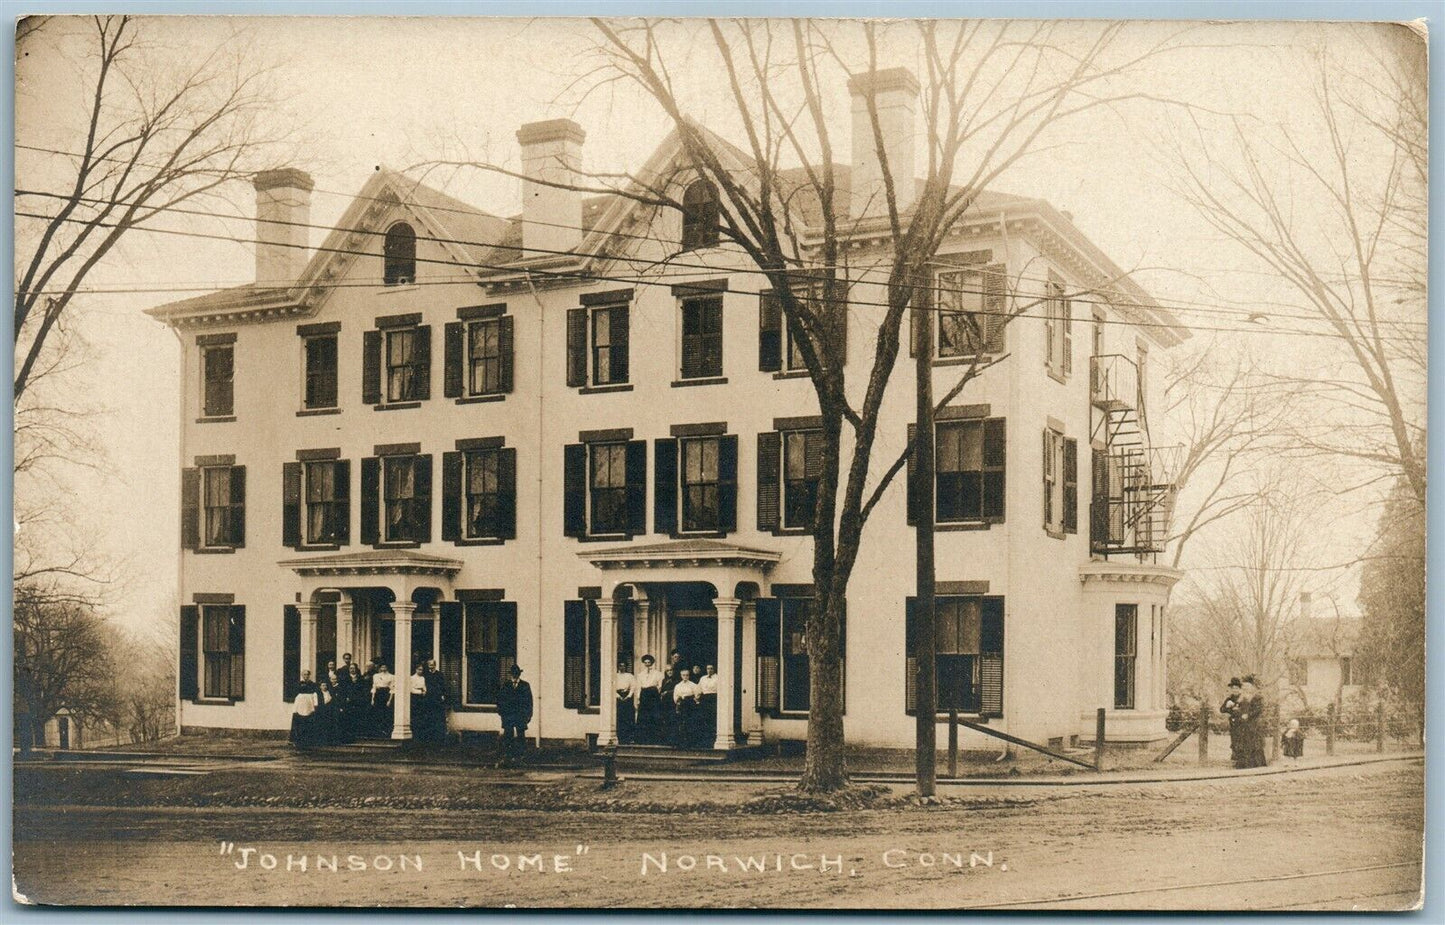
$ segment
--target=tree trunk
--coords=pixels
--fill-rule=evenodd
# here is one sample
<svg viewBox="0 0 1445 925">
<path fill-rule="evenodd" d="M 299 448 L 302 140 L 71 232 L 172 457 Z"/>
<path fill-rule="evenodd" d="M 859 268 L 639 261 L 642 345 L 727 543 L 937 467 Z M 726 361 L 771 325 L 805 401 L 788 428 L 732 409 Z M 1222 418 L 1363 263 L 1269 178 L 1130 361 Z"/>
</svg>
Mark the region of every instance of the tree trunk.
<svg viewBox="0 0 1445 925">
<path fill-rule="evenodd" d="M 807 623 L 807 645 L 810 667 L 810 710 L 804 770 L 798 785 L 798 790 L 811 793 L 836 791 L 847 785 L 843 730 L 843 703 L 842 662 L 840 656 L 840 622 L 846 598 L 843 594 L 819 591 Z M 842 583 L 846 589 L 846 577 Z"/>
</svg>

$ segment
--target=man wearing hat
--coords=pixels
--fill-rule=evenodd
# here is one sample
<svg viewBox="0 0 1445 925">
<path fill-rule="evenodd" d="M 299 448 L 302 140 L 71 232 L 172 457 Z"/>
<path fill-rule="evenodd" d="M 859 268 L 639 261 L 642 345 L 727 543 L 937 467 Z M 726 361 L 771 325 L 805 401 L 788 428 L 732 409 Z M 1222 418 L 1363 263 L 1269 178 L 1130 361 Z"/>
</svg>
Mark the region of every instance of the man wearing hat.
<svg viewBox="0 0 1445 925">
<path fill-rule="evenodd" d="M 1220 708 L 1220 712 L 1228 716 L 1230 741 L 1231 761 L 1236 768 L 1242 767 L 1241 758 L 1241 751 L 1243 744 L 1243 737 L 1240 727 L 1240 706 L 1242 698 L 1242 685 L 1240 677 L 1233 677 L 1229 680 L 1227 697 Z"/>
<path fill-rule="evenodd" d="M 522 755 L 525 745 L 526 730 L 533 715 L 533 698 L 529 683 L 521 679 L 522 668 L 514 663 L 510 670 L 510 677 L 502 686 L 498 696 L 498 710 L 502 725 L 502 759 L 498 766 L 513 767 Z"/>
</svg>

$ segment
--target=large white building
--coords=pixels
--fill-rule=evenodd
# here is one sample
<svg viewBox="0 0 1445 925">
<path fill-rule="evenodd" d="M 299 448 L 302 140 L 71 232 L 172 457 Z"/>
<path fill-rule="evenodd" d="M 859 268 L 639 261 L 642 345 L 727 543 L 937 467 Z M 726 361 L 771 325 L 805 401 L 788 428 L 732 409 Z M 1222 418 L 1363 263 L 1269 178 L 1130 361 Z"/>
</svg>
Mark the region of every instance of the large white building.
<svg viewBox="0 0 1445 925">
<path fill-rule="evenodd" d="M 319 249 L 307 248 L 311 179 L 296 169 L 257 176 L 257 283 L 153 308 L 182 340 L 180 722 L 184 728 L 286 730 L 298 674 L 349 651 L 363 662 L 376 655 L 403 673 L 415 657 L 434 656 L 461 703 L 450 719 L 455 730 L 497 730 L 497 683 L 513 662 L 524 668 L 538 702 L 531 733 L 547 740 L 609 739 L 613 649 L 626 662 L 680 648 L 688 662 L 719 666 L 718 748 L 806 736 L 809 692 L 803 625 L 811 593 L 810 500 L 818 472 L 816 398 L 760 276 L 734 248 L 716 244 L 714 191 L 694 177 L 676 176 L 687 214 L 525 181 L 522 215 L 498 218 L 386 170 L 373 175 Z M 1057 743 L 1093 737 L 1095 708 L 1107 708 L 1109 740 L 1148 741 L 1164 735 L 1165 602 L 1178 573 L 1154 563 L 1171 494 L 1149 441 L 1150 356 L 1188 335 L 1058 211 L 1037 199 L 989 194 L 958 223 L 937 262 L 936 393 L 943 394 L 974 350 L 1008 357 L 969 385 L 937 422 L 938 705 L 1028 740 Z M 872 516 L 850 590 L 845 639 L 845 737 L 854 745 L 911 746 L 913 537 L 902 478 Z M 584 133 L 574 122 L 554 119 L 518 131 L 525 174 L 556 182 L 581 164 Z M 866 214 L 877 167 L 866 143 L 838 173 L 858 221 L 848 250 L 860 267 L 882 242 L 884 221 Z M 864 274 L 850 281 L 849 388 L 865 382 L 882 287 Z M 902 356 L 889 389 L 875 459 L 896 459 L 913 417 L 913 362 Z M 896 70 L 875 76 L 886 118 L 896 120 L 894 166 L 909 163 L 917 83 Z M 659 178 L 682 162 L 676 140 L 666 140 L 642 171 Z M 1047 300 L 1005 327 L 995 322 L 1012 305 Z M 981 312 L 984 344 L 967 338 L 966 312 Z M 397 698 L 396 738 L 410 735 L 404 698 Z M 816 206 L 799 202 L 798 221 L 816 220 Z"/>
</svg>

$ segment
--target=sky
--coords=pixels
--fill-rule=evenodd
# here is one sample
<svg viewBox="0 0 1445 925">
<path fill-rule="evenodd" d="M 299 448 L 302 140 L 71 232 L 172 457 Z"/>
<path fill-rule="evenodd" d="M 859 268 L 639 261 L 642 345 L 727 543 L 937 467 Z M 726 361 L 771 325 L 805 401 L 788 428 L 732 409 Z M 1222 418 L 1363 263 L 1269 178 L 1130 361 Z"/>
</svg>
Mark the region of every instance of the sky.
<svg viewBox="0 0 1445 925">
<path fill-rule="evenodd" d="M 591 170 L 635 170 L 667 133 L 666 117 L 624 85 L 600 86 L 595 27 L 576 20 L 171 18 L 141 23 L 157 73 L 224 43 L 245 48 L 249 61 L 266 63 L 277 103 L 264 115 L 268 129 L 287 139 L 275 155 L 315 176 L 312 222 L 333 223 L 375 167 L 408 168 L 457 197 L 504 216 L 518 209 L 519 185 L 494 173 L 438 167 L 434 161 L 488 161 L 516 169 L 515 129 L 524 123 L 566 115 L 586 129 L 585 162 Z M 1200 327 L 1240 327 L 1240 316 L 1218 315 L 1221 306 L 1272 305 L 1287 291 L 1209 227 L 1178 197 L 1170 143 L 1194 144 L 1197 119 L 1233 112 L 1262 127 L 1290 124 L 1302 102 L 1311 51 L 1323 47 L 1341 67 L 1360 63 L 1370 42 L 1393 42 L 1384 26 L 1361 42 L 1361 27 L 1279 24 L 1195 25 L 1137 23 L 1118 42 L 1124 57 L 1166 41 L 1172 50 L 1143 62 L 1119 89 L 1137 98 L 1077 119 L 1051 134 L 994 188 L 1045 199 L 1071 214 L 1080 229 L 1163 303 L 1204 309 L 1181 318 Z M 56 486 L 73 531 L 90 538 L 119 574 L 110 594 L 116 616 L 133 628 L 168 627 L 174 615 L 178 345 L 172 332 L 141 313 L 156 304 L 251 280 L 254 256 L 246 244 L 142 233 L 132 237 L 87 283 L 100 291 L 77 302 L 77 321 L 91 347 L 84 370 L 59 386 L 65 400 L 91 408 L 99 465 L 66 469 Z M 17 143 L 68 152 L 80 144 L 81 76 L 90 65 L 79 41 L 84 20 L 56 20 L 17 51 Z M 1289 321 L 1218 335 L 1223 351 L 1252 351 L 1279 367 L 1306 371 L 1337 362 L 1326 341 L 1270 334 Z M 714 67 L 677 67 L 674 73 L 691 115 L 728 137 L 741 140 Z M 1318 554 L 1328 562 L 1374 533 L 1368 492 L 1316 512 L 1334 540 Z M 224 208 L 243 219 L 173 217 L 158 222 L 165 227 L 250 237 L 251 191 L 239 188 Z M 59 181 L 63 160 L 50 152 L 17 149 L 17 185 L 45 190 Z M 914 27 L 899 22 L 885 30 L 879 49 L 879 65 L 924 66 Z M 847 158 L 847 96 L 841 76 L 824 92 L 841 159 Z M 704 60 L 702 23 L 682 22 L 663 37 L 692 64 Z M 838 54 L 856 68 L 867 60 L 854 25 L 835 26 Z M 1067 23 L 1049 27 L 1059 43 L 1079 42 L 1093 26 Z M 1342 606 L 1354 604 L 1350 577 L 1332 573 L 1328 579 Z M 1200 563 L 1223 554 L 1229 536 L 1222 534 L 1199 549 Z M 1377 166 L 1382 153 L 1363 146 L 1356 152 L 1362 171 Z M 1303 214 L 1324 213 L 1322 203 L 1305 198 L 1293 205 Z"/>
</svg>

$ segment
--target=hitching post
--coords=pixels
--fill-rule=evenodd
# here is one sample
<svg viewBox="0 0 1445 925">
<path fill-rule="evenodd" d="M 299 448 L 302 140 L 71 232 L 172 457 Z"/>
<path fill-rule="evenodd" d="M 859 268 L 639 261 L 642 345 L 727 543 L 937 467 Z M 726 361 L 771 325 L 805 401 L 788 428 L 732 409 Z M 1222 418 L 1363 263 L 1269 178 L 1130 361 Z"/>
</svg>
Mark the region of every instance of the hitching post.
<svg viewBox="0 0 1445 925">
<path fill-rule="evenodd" d="M 949 760 L 949 776 L 956 779 L 958 775 L 958 714 L 956 709 L 949 711 L 949 729 L 948 738 Z"/>
<path fill-rule="evenodd" d="M 1200 705 L 1198 734 L 1198 763 L 1202 765 L 1206 764 L 1208 759 L 1211 712 L 1210 703 L 1204 702 Z"/>
<path fill-rule="evenodd" d="M 1096 745 L 1095 760 L 1095 770 L 1100 772 L 1103 768 L 1103 764 L 1105 744 L 1105 708 L 1099 707 L 1096 713 L 1096 734 L 1095 741 Z"/>
<path fill-rule="evenodd" d="M 612 789 L 617 785 L 618 781 L 616 769 L 617 746 L 615 743 L 607 747 L 604 759 L 604 770 L 603 789 Z"/>
<path fill-rule="evenodd" d="M 1329 703 L 1327 707 L 1325 748 L 1327 757 L 1335 755 L 1335 748 L 1337 715 L 1335 703 Z"/>
</svg>

